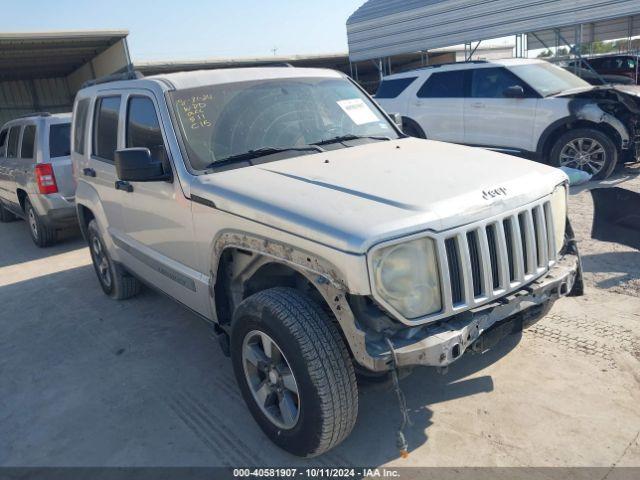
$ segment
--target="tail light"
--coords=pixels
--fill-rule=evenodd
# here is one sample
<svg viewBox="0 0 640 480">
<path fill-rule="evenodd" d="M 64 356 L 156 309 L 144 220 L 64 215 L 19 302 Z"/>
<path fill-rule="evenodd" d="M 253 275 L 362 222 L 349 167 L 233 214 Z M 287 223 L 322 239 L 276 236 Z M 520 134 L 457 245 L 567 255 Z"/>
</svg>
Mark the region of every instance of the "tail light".
<svg viewBox="0 0 640 480">
<path fill-rule="evenodd" d="M 35 167 L 35 174 L 39 191 L 42 194 L 46 194 L 57 193 L 58 189 L 52 165 L 44 163 L 45 164 L 37 164 Z"/>
</svg>

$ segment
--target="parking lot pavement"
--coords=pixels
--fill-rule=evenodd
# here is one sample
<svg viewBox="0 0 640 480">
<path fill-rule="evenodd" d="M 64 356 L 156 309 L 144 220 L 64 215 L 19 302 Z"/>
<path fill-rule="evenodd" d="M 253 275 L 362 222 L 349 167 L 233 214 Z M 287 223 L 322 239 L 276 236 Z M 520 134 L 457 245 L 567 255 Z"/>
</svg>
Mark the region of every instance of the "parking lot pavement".
<svg viewBox="0 0 640 480">
<path fill-rule="evenodd" d="M 303 460 L 289 456 L 273 446 L 259 430 L 244 405 L 233 378 L 230 362 L 223 356 L 208 326 L 171 300 L 147 289 L 136 299 L 116 303 L 101 294 L 84 242 L 73 237 L 50 249 L 40 250 L 32 245 L 24 222 L 0 224 L 0 466 L 145 466 L 264 465 L 559 466 L 640 466 L 640 300 L 637 287 L 640 277 L 640 253 L 623 246 L 588 239 L 593 208 L 588 191 L 579 188 L 570 196 L 570 211 L 585 259 L 586 297 L 559 300 L 550 315 L 520 336 L 511 337 L 483 356 L 466 355 L 443 376 L 423 368 L 402 380 L 413 423 L 409 430 L 410 457 L 403 461 L 396 453 L 394 433 L 400 418 L 394 395 L 382 385 L 361 388 L 359 418 L 353 434 L 340 447 L 317 459 Z M 639 188 L 640 176 L 629 169 L 616 181 L 622 188 Z"/>
</svg>

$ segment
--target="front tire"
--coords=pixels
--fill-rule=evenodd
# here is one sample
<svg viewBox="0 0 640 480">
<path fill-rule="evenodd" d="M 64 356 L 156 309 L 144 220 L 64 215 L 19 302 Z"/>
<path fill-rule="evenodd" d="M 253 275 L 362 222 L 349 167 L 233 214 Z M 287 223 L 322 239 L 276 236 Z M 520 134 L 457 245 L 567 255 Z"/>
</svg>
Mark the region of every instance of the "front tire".
<svg viewBox="0 0 640 480">
<path fill-rule="evenodd" d="M 90 221 L 87 228 L 89 247 L 94 268 L 101 286 L 105 294 L 116 300 L 124 300 L 133 297 L 139 293 L 141 286 L 139 281 L 125 271 L 111 259 L 99 231 L 96 220 L 95 219 Z"/>
<path fill-rule="evenodd" d="M 50 227 L 44 223 L 32 205 L 28 198 L 24 202 L 24 209 L 32 240 L 38 247 L 43 248 L 48 247 L 54 244 L 56 239 L 56 230 Z"/>
<path fill-rule="evenodd" d="M 313 301 L 296 290 L 287 288 L 271 288 L 257 293 L 244 300 L 235 311 L 231 332 L 231 354 L 235 376 L 248 408 L 263 431 L 275 444 L 294 455 L 309 457 L 321 454 L 336 446 L 348 436 L 356 421 L 358 406 L 358 394 L 354 369 L 346 347 L 336 327 L 326 313 Z"/>
<path fill-rule="evenodd" d="M 598 130 L 590 128 L 571 130 L 560 136 L 553 146 L 550 155 L 550 164 L 557 167 L 563 166 L 578 169 L 593 175 L 594 180 L 606 179 L 615 169 L 618 159 L 618 151 L 613 141 L 605 134 Z"/>
<path fill-rule="evenodd" d="M 402 130 L 404 134 L 414 138 L 427 139 L 426 135 L 420 126 L 414 121 L 410 119 L 403 118 L 403 125 Z"/>
</svg>

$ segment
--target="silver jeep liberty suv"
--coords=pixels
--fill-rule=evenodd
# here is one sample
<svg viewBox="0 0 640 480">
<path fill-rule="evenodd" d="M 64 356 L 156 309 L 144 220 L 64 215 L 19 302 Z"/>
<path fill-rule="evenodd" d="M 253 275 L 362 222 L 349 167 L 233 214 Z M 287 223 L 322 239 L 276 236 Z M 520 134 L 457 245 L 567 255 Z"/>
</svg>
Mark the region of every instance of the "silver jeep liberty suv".
<svg viewBox="0 0 640 480">
<path fill-rule="evenodd" d="M 137 294 L 141 281 L 162 291 L 213 324 L 231 361 L 246 404 L 261 428 L 277 445 L 297 455 L 310 456 L 326 452 L 347 437 L 355 423 L 358 407 L 356 373 L 379 375 L 415 366 L 447 367 L 467 350 L 483 351 L 508 332 L 517 331 L 539 318 L 556 298 L 582 291 L 579 256 L 567 220 L 567 178 L 557 169 L 488 151 L 406 137 L 366 93 L 345 75 L 329 70 L 272 67 L 193 72 L 95 82 L 78 92 L 73 113 L 72 156 L 77 177 L 76 208 L 103 291 L 117 300 Z"/>
</svg>

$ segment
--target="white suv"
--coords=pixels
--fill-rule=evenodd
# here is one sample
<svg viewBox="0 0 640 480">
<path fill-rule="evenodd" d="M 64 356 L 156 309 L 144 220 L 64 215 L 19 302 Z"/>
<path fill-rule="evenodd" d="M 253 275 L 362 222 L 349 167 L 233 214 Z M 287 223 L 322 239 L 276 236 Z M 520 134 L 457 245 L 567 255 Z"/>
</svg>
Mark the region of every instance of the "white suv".
<svg viewBox="0 0 640 480">
<path fill-rule="evenodd" d="M 592 86 L 573 74 L 542 60 L 510 59 L 490 62 L 480 61 L 441 65 L 388 76 L 382 81 L 375 98 L 386 111 L 402 114 L 404 132 L 412 136 L 489 148 L 547 162 L 555 166 L 566 166 L 584 170 L 598 178 L 606 178 L 613 170 L 619 159 L 635 161 L 638 156 L 640 141 L 640 91 L 624 86 Z"/>
</svg>

